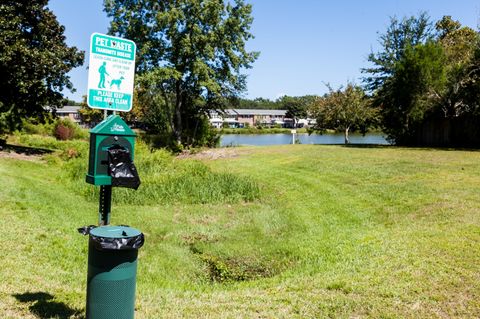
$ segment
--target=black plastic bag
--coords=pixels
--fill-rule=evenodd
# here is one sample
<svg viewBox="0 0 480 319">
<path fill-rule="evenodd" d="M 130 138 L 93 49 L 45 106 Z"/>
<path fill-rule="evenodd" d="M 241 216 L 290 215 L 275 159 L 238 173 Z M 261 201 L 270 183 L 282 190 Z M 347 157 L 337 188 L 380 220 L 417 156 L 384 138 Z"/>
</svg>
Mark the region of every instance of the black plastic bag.
<svg viewBox="0 0 480 319">
<path fill-rule="evenodd" d="M 78 232 L 83 235 L 89 235 L 91 230 L 94 228 L 98 227 L 97 226 L 91 225 L 87 226 L 85 226 L 77 229 Z"/>
<path fill-rule="evenodd" d="M 90 231 L 98 226 L 88 225 L 77 229 L 79 233 L 85 235 L 89 235 L 91 241 L 94 245 L 97 250 L 132 250 L 141 248 L 144 244 L 144 235 L 142 232 L 138 235 L 130 237 L 121 237 L 123 238 L 115 237 L 116 238 L 96 236 L 91 234 Z"/>
<path fill-rule="evenodd" d="M 129 250 L 138 249 L 142 247 L 144 243 L 144 234 L 142 233 L 136 236 L 124 238 L 114 238 L 100 237 L 94 236 L 90 234 L 90 238 L 94 245 L 97 250 Z"/>
<path fill-rule="evenodd" d="M 140 180 L 135 166 L 131 159 L 130 152 L 126 149 L 118 145 L 113 145 L 108 151 L 109 173 L 112 178 L 112 186 L 117 187 L 122 187 L 131 188 L 137 190 L 140 184 Z"/>
</svg>

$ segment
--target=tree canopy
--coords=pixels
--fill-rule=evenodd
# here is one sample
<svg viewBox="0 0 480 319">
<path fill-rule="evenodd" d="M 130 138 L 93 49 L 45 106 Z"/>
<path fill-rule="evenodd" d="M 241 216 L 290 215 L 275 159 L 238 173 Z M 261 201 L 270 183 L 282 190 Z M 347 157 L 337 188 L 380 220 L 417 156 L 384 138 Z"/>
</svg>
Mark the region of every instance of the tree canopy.
<svg viewBox="0 0 480 319">
<path fill-rule="evenodd" d="M 137 67 L 138 75 L 137 79 L 138 97 L 148 109 L 147 114 L 154 113 L 159 120 L 153 122 L 160 124 L 154 129 L 172 135 L 176 142 L 183 145 L 199 144 L 209 109 L 221 108 L 225 101 L 236 96 L 245 89 L 246 76 L 241 73 L 243 69 L 249 68 L 258 56 L 258 52 L 246 52 L 245 43 L 254 36 L 249 31 L 253 19 L 251 15 L 252 7 L 241 0 L 232 1 L 216 0 L 199 1 L 195 0 L 168 0 L 157 2 L 142 0 L 137 1 L 123 0 L 104 0 L 105 10 L 112 20 L 109 31 L 113 35 L 122 36 L 133 40 L 137 43 L 138 56 Z"/>
<path fill-rule="evenodd" d="M 436 92 L 437 103 L 445 117 L 457 117 L 470 112 L 472 102 L 469 98 L 471 92 L 467 87 L 473 79 L 474 73 L 470 72 L 475 62 L 475 55 L 479 42 L 479 37 L 476 31 L 468 27 L 462 27 L 458 21 L 454 21 L 450 16 L 446 16 L 436 23 L 436 28 L 439 34 L 438 42 L 443 49 L 445 56 L 444 65 L 447 79 L 444 87 L 440 91 Z"/>
<path fill-rule="evenodd" d="M 65 42 L 64 27 L 58 23 L 55 15 L 47 8 L 48 0 L 35 0 L 29 1 L 7 0 L 0 3 L 0 85 L 2 93 L 0 95 L 0 133 L 11 131 L 20 127 L 23 118 L 38 118 L 43 119 L 46 113 L 45 108 L 47 106 L 54 108 L 62 106 L 64 101 L 62 93 L 63 88 L 74 90 L 67 73 L 74 68 L 83 64 L 84 54 L 75 47 L 68 47 Z"/>
<path fill-rule="evenodd" d="M 478 33 L 454 20 L 449 16 L 444 17 L 434 25 L 424 12 L 419 15 L 402 19 L 392 18 L 391 23 L 386 32 L 380 36 L 381 51 L 369 55 L 368 60 L 374 65 L 361 71 L 368 74 L 364 79 L 367 89 L 373 94 L 373 104 L 380 108 L 383 129 L 390 140 L 398 144 L 415 144 L 426 123 L 436 118 L 456 119 L 471 112 L 472 106 L 471 96 L 475 96 L 474 76 L 475 54 L 479 39 Z"/>
<path fill-rule="evenodd" d="M 349 82 L 345 88 L 341 87 L 335 90 L 328 84 L 329 93 L 322 97 L 319 97 L 312 106 L 310 110 L 316 121 L 316 130 L 323 132 L 329 129 L 344 132 L 345 144 L 349 144 L 349 131 L 358 130 L 364 134 L 368 128 L 375 124 L 377 113 L 376 109 L 371 107 L 368 99 L 361 87 Z"/>
<path fill-rule="evenodd" d="M 419 44 L 424 43 L 428 40 L 433 38 L 432 31 L 433 27 L 426 12 L 422 12 L 418 17 L 413 16 L 399 20 L 397 17 L 392 17 L 390 24 L 385 33 L 380 35 L 379 39 L 379 43 L 383 50 L 375 53 L 370 53 L 367 60 L 374 65 L 370 67 L 362 69 L 361 71 L 370 75 L 363 79 L 369 91 L 374 91 L 380 89 L 384 84 L 395 72 L 395 64 L 402 58 L 407 47 L 414 47 Z"/>
</svg>

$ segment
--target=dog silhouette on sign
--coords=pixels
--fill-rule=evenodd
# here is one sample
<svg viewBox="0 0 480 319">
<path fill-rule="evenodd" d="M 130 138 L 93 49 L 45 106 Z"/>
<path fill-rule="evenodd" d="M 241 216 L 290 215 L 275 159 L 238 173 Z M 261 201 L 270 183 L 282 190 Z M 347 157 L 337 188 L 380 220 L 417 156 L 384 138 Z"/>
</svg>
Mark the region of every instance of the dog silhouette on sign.
<svg viewBox="0 0 480 319">
<path fill-rule="evenodd" d="M 110 88 L 111 90 L 112 86 L 116 85 L 118 90 L 120 90 L 120 86 L 122 81 L 124 78 L 122 75 L 120 78 L 116 79 L 112 79 L 110 83 Z"/>
</svg>

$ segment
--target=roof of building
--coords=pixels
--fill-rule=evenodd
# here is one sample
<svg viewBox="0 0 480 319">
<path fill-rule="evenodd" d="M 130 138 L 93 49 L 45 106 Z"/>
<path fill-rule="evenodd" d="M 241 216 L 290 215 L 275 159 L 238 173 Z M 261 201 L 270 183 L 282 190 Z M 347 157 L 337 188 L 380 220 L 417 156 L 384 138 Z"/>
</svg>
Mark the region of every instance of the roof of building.
<svg viewBox="0 0 480 319">
<path fill-rule="evenodd" d="M 261 109 L 226 109 L 224 114 L 231 115 L 263 115 L 268 116 L 266 115 L 273 116 L 285 116 L 286 112 L 286 110 L 281 110 Z"/>
<path fill-rule="evenodd" d="M 62 114 L 77 113 L 81 108 L 81 106 L 64 106 L 60 108 L 56 108 L 55 111 L 58 114 Z M 53 111 L 51 110 L 53 109 L 49 106 L 46 106 L 44 109 L 49 112 Z"/>
<path fill-rule="evenodd" d="M 81 106 L 64 106 L 61 108 L 57 108 L 56 111 L 57 114 L 62 113 L 77 113 L 81 108 Z"/>
</svg>

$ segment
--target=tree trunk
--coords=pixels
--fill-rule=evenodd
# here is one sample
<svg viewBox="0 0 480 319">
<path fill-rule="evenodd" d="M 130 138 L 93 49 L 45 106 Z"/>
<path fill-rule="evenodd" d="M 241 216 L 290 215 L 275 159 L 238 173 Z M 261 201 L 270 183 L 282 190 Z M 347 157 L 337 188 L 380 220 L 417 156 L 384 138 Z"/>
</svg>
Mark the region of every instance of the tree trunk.
<svg viewBox="0 0 480 319">
<path fill-rule="evenodd" d="M 176 88 L 176 92 L 175 111 L 175 125 L 174 132 L 175 138 L 178 144 L 182 144 L 182 135 L 183 131 L 182 126 L 182 116 L 181 112 L 182 104 L 182 93 L 179 80 L 178 82 L 177 80 Z"/>
<path fill-rule="evenodd" d="M 350 143 L 349 138 L 349 128 L 348 126 L 345 130 L 344 134 L 345 138 L 345 144 L 349 144 Z"/>
<path fill-rule="evenodd" d="M 165 90 L 162 90 L 162 94 L 165 102 L 166 110 L 168 121 L 168 123 L 172 132 L 175 132 L 175 124 L 174 117 L 172 114 L 172 109 L 171 107 L 169 98 Z"/>
</svg>

